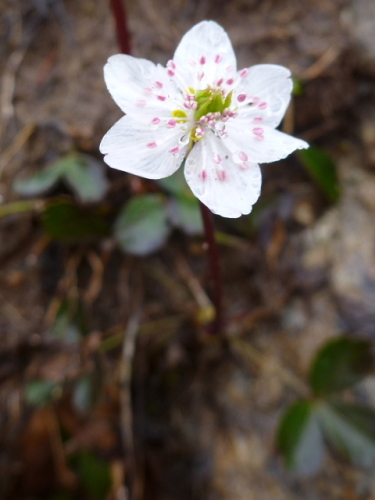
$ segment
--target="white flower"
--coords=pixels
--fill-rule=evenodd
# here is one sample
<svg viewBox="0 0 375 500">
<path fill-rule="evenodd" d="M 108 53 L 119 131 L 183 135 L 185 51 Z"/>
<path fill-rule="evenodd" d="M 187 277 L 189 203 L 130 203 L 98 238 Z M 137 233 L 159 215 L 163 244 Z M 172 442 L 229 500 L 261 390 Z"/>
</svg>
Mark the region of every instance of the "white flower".
<svg viewBox="0 0 375 500">
<path fill-rule="evenodd" d="M 296 149 L 308 148 L 308 143 L 276 130 L 289 104 L 292 88 L 290 71 L 282 66 L 267 64 L 258 65 L 237 71 L 235 54 L 226 32 L 214 21 L 205 21 L 198 24 L 185 34 L 166 68 L 146 60 L 124 55 L 111 56 L 104 69 L 106 84 L 113 98 L 126 115 L 117 122 L 102 139 L 100 149 L 108 166 L 151 179 L 157 179 L 169 176 L 177 170 L 186 156 L 185 177 L 193 193 L 213 212 L 225 217 L 237 217 L 250 212 L 260 193 L 261 175 L 258 163 L 272 162 L 284 158 Z"/>
</svg>

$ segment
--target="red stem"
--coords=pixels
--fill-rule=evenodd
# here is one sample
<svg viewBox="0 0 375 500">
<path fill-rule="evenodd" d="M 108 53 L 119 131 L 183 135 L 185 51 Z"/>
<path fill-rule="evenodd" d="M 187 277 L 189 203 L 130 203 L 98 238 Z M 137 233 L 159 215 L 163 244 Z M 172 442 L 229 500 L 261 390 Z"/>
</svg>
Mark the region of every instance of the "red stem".
<svg viewBox="0 0 375 500">
<path fill-rule="evenodd" d="M 200 201 L 200 206 L 208 248 L 208 257 L 213 288 L 213 298 L 216 311 L 216 316 L 213 325 L 213 329 L 212 333 L 216 335 L 220 335 L 222 331 L 222 285 L 218 251 L 215 236 L 215 231 L 213 215 L 211 211 L 202 203 Z"/>
<path fill-rule="evenodd" d="M 130 54 L 131 52 L 130 34 L 128 29 L 126 11 L 124 5 L 123 0 L 110 0 L 110 3 L 113 15 L 115 19 L 117 40 L 120 49 L 122 53 L 126 54 Z"/>
</svg>

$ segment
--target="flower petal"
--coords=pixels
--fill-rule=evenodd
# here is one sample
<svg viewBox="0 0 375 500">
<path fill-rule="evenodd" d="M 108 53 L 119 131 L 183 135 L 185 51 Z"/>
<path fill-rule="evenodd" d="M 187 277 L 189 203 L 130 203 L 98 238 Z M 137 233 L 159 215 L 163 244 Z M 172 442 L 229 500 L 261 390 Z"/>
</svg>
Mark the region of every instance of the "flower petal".
<svg viewBox="0 0 375 500">
<path fill-rule="evenodd" d="M 204 21 L 196 25 L 185 34 L 182 39 L 175 52 L 173 61 L 176 67 L 175 69 L 178 79 L 181 90 L 185 92 L 188 87 L 199 88 L 204 88 L 208 85 L 212 85 L 221 78 L 228 79 L 234 75 L 236 70 L 236 59 L 230 39 L 224 29 L 214 21 Z"/>
<path fill-rule="evenodd" d="M 294 151 L 298 149 L 304 149 L 309 147 L 309 144 L 302 140 L 286 134 L 267 126 L 253 126 L 253 124 L 246 123 L 246 127 L 240 120 L 236 118 L 227 122 L 226 129 L 228 135 L 222 139 L 230 151 L 234 154 L 238 154 L 242 152 L 248 157 L 249 161 L 259 163 L 267 163 L 277 161 L 286 157 Z"/>
<path fill-rule="evenodd" d="M 159 65 L 157 66 L 148 60 L 135 58 L 131 56 L 122 54 L 118 54 L 109 58 L 107 63 L 104 68 L 104 75 L 107 87 L 113 98 L 120 108 L 138 122 L 143 123 L 150 123 L 154 118 L 165 119 L 170 118 L 172 110 L 176 109 L 176 100 L 182 101 L 181 93 L 170 79 L 167 74 L 164 68 Z"/>
<path fill-rule="evenodd" d="M 185 177 L 194 195 L 198 198 L 213 212 L 224 217 L 236 218 L 243 214 L 250 213 L 253 205 L 259 197 L 261 184 L 261 174 L 259 164 L 244 162 L 235 163 L 222 140 L 211 133 L 202 140 L 196 143 L 186 160 L 185 167 Z"/>
<path fill-rule="evenodd" d="M 274 128 L 278 126 L 282 119 L 289 104 L 293 85 L 290 71 L 286 68 L 282 66 L 269 64 L 263 64 L 254 66 L 238 72 L 239 80 L 237 87 L 237 96 L 243 97 L 243 102 L 239 106 L 239 118 L 248 119 L 255 117 L 261 117 L 263 123 Z M 253 104 L 248 104 L 251 99 Z"/>
<path fill-rule="evenodd" d="M 180 140 L 184 132 L 179 128 L 171 129 L 163 128 L 155 131 L 149 126 L 134 122 L 130 116 L 124 116 L 111 128 L 103 138 L 100 145 L 100 150 L 104 157 L 104 161 L 111 167 L 150 179 L 158 179 L 172 175 L 180 166 L 186 153 L 187 146 L 182 144 Z"/>
</svg>

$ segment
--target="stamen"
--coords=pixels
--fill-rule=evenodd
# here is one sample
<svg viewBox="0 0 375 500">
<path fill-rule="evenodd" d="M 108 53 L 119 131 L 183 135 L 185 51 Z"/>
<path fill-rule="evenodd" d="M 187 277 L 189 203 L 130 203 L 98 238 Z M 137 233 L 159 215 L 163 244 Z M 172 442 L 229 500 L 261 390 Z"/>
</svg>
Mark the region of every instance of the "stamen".
<svg viewBox="0 0 375 500">
<path fill-rule="evenodd" d="M 144 107 L 146 105 L 146 101 L 144 100 L 139 100 L 138 99 L 137 104 L 139 107 Z"/>
<path fill-rule="evenodd" d="M 254 117 L 253 120 L 254 121 L 252 122 L 259 123 L 263 121 L 263 117 Z"/>
<path fill-rule="evenodd" d="M 252 130 L 255 135 L 259 136 L 263 135 L 264 129 L 260 127 L 255 127 L 257 128 L 253 128 L 253 130 Z"/>
<path fill-rule="evenodd" d="M 242 162 L 244 163 L 239 164 L 240 169 L 243 170 L 247 170 L 249 167 L 248 163 L 246 162 Z"/>
<path fill-rule="evenodd" d="M 227 73 L 228 72 L 232 72 L 234 69 L 234 67 L 232 66 L 230 66 L 226 68 Z"/>
<path fill-rule="evenodd" d="M 144 88 L 144 90 L 145 94 L 150 95 L 152 94 L 152 89 L 150 88 Z"/>
<path fill-rule="evenodd" d="M 223 77 L 222 79 L 221 77 L 217 82 L 217 86 L 221 86 L 224 81 Z"/>
<path fill-rule="evenodd" d="M 204 65 L 206 63 L 206 59 L 203 55 L 200 59 L 200 61 L 199 61 L 201 65 Z"/>
<path fill-rule="evenodd" d="M 214 158 L 213 158 L 215 163 L 220 164 L 222 161 L 222 159 L 220 155 L 216 153 L 215 155 L 214 153 Z"/>
<path fill-rule="evenodd" d="M 165 101 L 166 99 L 166 97 L 162 95 L 157 95 L 157 99 L 161 101 Z"/>
<path fill-rule="evenodd" d="M 167 70 L 167 74 L 171 77 L 175 76 L 175 72 L 173 70 L 169 69 Z"/>
<path fill-rule="evenodd" d="M 220 181 L 225 181 L 227 178 L 227 173 L 225 171 L 221 170 L 219 170 L 218 173 L 218 177 Z"/>
<path fill-rule="evenodd" d="M 197 77 L 200 82 L 202 80 L 204 76 L 204 72 L 198 72 Z"/>
<path fill-rule="evenodd" d="M 177 121 L 173 119 L 170 119 L 167 123 L 167 128 L 173 128 L 177 125 Z"/>
<path fill-rule="evenodd" d="M 261 102 L 258 107 L 260 109 L 266 109 L 268 105 L 266 102 Z"/>
<path fill-rule="evenodd" d="M 248 75 L 249 71 L 246 67 L 245 69 L 241 70 L 239 74 L 241 78 L 245 78 Z"/>
<path fill-rule="evenodd" d="M 234 83 L 234 79 L 232 78 L 229 79 L 225 82 L 229 85 L 232 85 Z"/>
<path fill-rule="evenodd" d="M 173 60 L 169 60 L 167 63 L 167 68 L 174 70 L 176 69 L 176 66 Z"/>
<path fill-rule="evenodd" d="M 156 117 L 152 119 L 151 123 L 154 125 L 158 125 L 160 122 L 161 121 L 160 118 Z"/>
<path fill-rule="evenodd" d="M 199 178 L 200 176 L 201 180 L 205 181 L 207 178 L 208 177 L 207 172 L 206 170 L 202 170 L 200 174 L 199 173 Z"/>
<path fill-rule="evenodd" d="M 159 89 L 163 88 L 163 83 L 159 81 L 155 81 L 154 83 L 155 87 L 159 88 Z"/>
<path fill-rule="evenodd" d="M 245 152 L 241 151 L 237 153 L 239 154 L 238 155 L 241 161 L 246 162 L 248 160 L 248 156 Z"/>
<path fill-rule="evenodd" d="M 217 63 L 220 63 L 222 61 L 222 57 L 219 53 L 218 55 L 216 55 L 214 60 L 216 64 Z"/>
<path fill-rule="evenodd" d="M 195 135 L 197 138 L 201 138 L 205 134 L 205 130 L 201 127 L 197 127 L 196 130 Z"/>
<path fill-rule="evenodd" d="M 168 151 L 172 154 L 175 154 L 179 152 L 180 150 L 181 149 L 177 146 L 172 148 Z"/>
<path fill-rule="evenodd" d="M 240 102 L 244 102 L 246 100 L 247 96 L 246 94 L 239 94 L 237 98 L 238 101 Z"/>
<path fill-rule="evenodd" d="M 154 141 L 155 142 L 151 142 L 147 144 L 147 147 L 151 149 L 153 149 L 157 147 L 157 143 Z"/>
</svg>

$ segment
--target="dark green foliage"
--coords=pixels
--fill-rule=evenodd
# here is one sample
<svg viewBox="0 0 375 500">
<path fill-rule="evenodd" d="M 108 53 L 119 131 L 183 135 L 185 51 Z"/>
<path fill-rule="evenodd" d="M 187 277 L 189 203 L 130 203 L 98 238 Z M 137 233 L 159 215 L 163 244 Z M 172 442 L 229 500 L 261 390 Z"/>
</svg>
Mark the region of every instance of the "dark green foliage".
<svg viewBox="0 0 375 500">
<path fill-rule="evenodd" d="M 307 170 L 312 177 L 331 201 L 334 202 L 338 200 L 340 195 L 340 188 L 335 163 L 329 155 L 317 147 L 312 146 L 309 148 L 298 152 L 299 157 Z"/>
<path fill-rule="evenodd" d="M 318 353 L 313 362 L 310 373 L 310 383 L 312 390 L 316 396 L 326 396 L 337 391 L 340 391 L 352 386 L 359 381 L 371 371 L 373 364 L 373 358 L 371 352 L 371 346 L 369 342 L 365 340 L 358 340 L 345 337 L 341 337 L 328 342 Z"/>
</svg>

